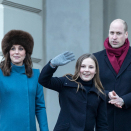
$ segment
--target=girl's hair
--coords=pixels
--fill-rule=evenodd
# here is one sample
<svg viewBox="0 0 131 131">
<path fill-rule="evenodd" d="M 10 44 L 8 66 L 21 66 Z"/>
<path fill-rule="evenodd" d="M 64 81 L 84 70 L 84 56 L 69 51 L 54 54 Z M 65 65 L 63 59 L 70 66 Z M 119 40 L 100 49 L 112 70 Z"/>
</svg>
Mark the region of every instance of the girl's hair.
<svg viewBox="0 0 131 131">
<path fill-rule="evenodd" d="M 26 74 L 29 77 L 33 76 L 32 75 L 32 64 L 31 55 L 33 50 L 34 42 L 33 37 L 27 32 L 20 30 L 12 30 L 10 31 L 6 34 L 5 35 L 3 39 L 2 40 L 2 45 L 1 43 L 2 48 L 3 58 L 0 64 L 0 67 L 2 71 L 5 76 L 9 76 L 11 71 L 11 63 L 10 54 L 9 52 L 12 46 L 15 45 L 19 45 L 23 46 L 26 51 L 26 56 L 23 62 L 25 66 Z"/>
<path fill-rule="evenodd" d="M 96 57 L 92 54 L 83 54 L 83 55 L 79 57 L 76 63 L 75 70 L 75 71 L 74 75 L 69 74 L 64 75 L 71 81 L 72 81 L 73 81 L 77 83 L 78 85 L 77 92 L 79 90 L 79 86 L 82 86 L 81 83 L 77 82 L 77 80 L 79 77 L 79 76 L 81 65 L 84 59 L 89 58 L 90 58 L 95 62 L 96 68 L 96 74 L 94 76 L 93 81 L 95 85 L 95 86 L 98 90 L 100 92 L 103 94 L 104 94 L 103 90 L 104 92 L 104 89 L 100 80 L 99 73 L 99 67 Z M 69 75 L 72 77 L 72 80 L 69 79 L 68 76 Z"/>
</svg>

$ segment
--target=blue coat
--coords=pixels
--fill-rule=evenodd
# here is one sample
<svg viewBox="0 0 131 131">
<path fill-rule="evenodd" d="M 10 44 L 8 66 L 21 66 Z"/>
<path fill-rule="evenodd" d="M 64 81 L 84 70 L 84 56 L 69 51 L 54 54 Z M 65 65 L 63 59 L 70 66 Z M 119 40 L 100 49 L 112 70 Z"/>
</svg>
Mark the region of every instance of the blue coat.
<svg viewBox="0 0 131 131">
<path fill-rule="evenodd" d="M 87 130 L 85 130 L 85 131 L 94 131 L 94 127 L 96 123 L 96 130 L 99 131 L 107 131 L 108 129 L 107 123 L 106 104 L 105 97 L 101 92 L 98 96 L 98 90 L 93 86 L 87 94 L 85 89 L 80 88 L 78 92 L 76 92 L 77 90 L 78 84 L 69 80 L 65 77 L 52 77 L 53 73 L 57 70 L 55 69 L 50 67 L 50 66 L 49 62 L 43 69 L 40 75 L 39 79 L 39 83 L 48 88 L 56 91 L 59 92 L 59 97 L 60 107 L 61 107 L 59 116 L 57 122 L 55 126 L 54 131 L 84 131 L 84 129 L 85 129 L 85 126 L 87 126 Z"/>
<path fill-rule="evenodd" d="M 11 72 L 10 76 L 4 76 L 3 73 L 0 68 L 0 131 L 36 131 L 36 124 L 35 115 L 37 117 L 40 129 L 40 131 L 48 131 L 47 118 L 46 114 L 44 98 L 43 93 L 43 87 L 38 83 L 39 71 L 40 70 L 34 69 L 33 70 L 33 76 L 30 78 L 29 79 L 25 73 L 25 69 L 24 65 L 22 66 L 18 66 L 12 65 Z"/>
<path fill-rule="evenodd" d="M 104 50 L 94 54 L 96 57 L 98 61 L 100 70 L 100 77 L 103 85 L 105 89 L 107 94 L 111 91 L 113 91 L 113 90 L 123 99 L 125 104 L 122 108 L 123 109 L 118 108 L 113 105 L 107 103 L 108 119 L 109 131 L 131 131 L 131 46 L 124 61 L 118 74 L 116 74 L 110 62 L 106 53 L 106 50 Z M 108 96 L 107 98 L 107 102 L 109 100 Z"/>
</svg>

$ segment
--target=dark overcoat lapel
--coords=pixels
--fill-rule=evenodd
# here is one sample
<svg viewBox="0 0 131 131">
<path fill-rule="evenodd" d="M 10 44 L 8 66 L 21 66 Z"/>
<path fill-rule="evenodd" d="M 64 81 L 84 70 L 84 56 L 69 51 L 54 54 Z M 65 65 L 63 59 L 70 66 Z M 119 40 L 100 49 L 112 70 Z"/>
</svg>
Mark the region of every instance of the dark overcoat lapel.
<svg viewBox="0 0 131 131">
<path fill-rule="evenodd" d="M 114 75 L 115 77 L 119 77 L 124 71 L 128 66 L 129 65 L 131 64 L 131 56 L 130 58 L 131 54 L 131 48 L 129 48 L 128 52 L 124 61 L 122 65 L 118 74 L 117 75 L 111 64 L 106 53 L 106 50 L 105 53 L 105 61 L 109 67 L 111 71 Z"/>
<path fill-rule="evenodd" d="M 116 78 L 117 75 L 110 62 L 106 53 L 106 50 L 105 53 L 105 61 L 108 66 L 109 67 L 111 71 L 114 75 Z"/>
<path fill-rule="evenodd" d="M 131 64 L 131 48 L 129 48 L 128 52 L 125 59 L 123 63 L 117 76 L 118 77 L 122 74 L 127 67 Z"/>
</svg>

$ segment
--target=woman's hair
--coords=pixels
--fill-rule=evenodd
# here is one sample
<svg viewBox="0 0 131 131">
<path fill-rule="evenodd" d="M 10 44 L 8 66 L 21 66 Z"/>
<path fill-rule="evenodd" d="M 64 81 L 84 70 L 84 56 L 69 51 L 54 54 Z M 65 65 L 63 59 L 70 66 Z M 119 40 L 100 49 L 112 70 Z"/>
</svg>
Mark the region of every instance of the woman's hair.
<svg viewBox="0 0 131 131">
<path fill-rule="evenodd" d="M 64 75 L 70 80 L 68 77 L 68 75 L 72 76 L 72 80 L 70 81 L 73 81 L 77 83 L 78 85 L 77 92 L 79 90 L 79 86 L 81 86 L 81 83 L 77 82 L 77 80 L 79 77 L 79 76 L 81 65 L 84 59 L 89 58 L 90 58 L 95 62 L 96 68 L 96 74 L 94 76 L 93 81 L 95 85 L 95 86 L 98 90 L 100 92 L 103 94 L 104 94 L 103 91 L 104 89 L 100 80 L 99 73 L 99 66 L 97 60 L 93 54 L 83 54 L 83 55 L 79 57 L 76 63 L 75 70 L 75 71 L 74 75 L 68 74 Z"/>
<path fill-rule="evenodd" d="M 31 55 L 33 50 L 34 42 L 33 37 L 27 32 L 20 30 L 12 30 L 10 31 L 3 37 L 1 47 L 2 45 L 2 51 L 3 55 L 4 55 L 2 60 L 0 64 L 0 67 L 2 71 L 5 76 L 9 76 L 11 71 L 11 64 L 10 53 L 9 53 L 12 46 L 15 45 L 19 45 L 23 46 L 26 52 L 26 56 L 23 62 L 25 66 L 26 74 L 29 77 L 33 76 L 32 75 L 32 64 Z"/>
</svg>

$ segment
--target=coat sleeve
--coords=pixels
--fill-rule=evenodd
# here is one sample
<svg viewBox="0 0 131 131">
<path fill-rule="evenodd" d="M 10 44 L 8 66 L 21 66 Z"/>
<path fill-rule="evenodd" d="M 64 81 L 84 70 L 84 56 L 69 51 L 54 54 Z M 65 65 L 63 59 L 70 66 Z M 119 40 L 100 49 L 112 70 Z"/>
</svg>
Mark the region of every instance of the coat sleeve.
<svg viewBox="0 0 131 131">
<path fill-rule="evenodd" d="M 130 108 L 131 106 L 131 93 L 129 93 L 120 97 L 124 100 L 124 104 L 123 108 L 126 109 Z"/>
<path fill-rule="evenodd" d="M 50 63 L 50 62 L 45 66 L 44 66 L 40 74 L 39 79 L 39 83 L 43 86 L 50 89 L 60 92 L 62 90 L 64 81 L 65 81 L 65 77 L 59 77 L 61 78 L 56 77 L 52 77 L 54 72 L 55 72 L 57 68 L 51 68 Z"/>
<path fill-rule="evenodd" d="M 106 98 L 106 103 L 109 104 L 108 101 L 110 100 L 109 95 L 108 97 L 109 91 L 107 90 L 105 90 Z"/>
<path fill-rule="evenodd" d="M 37 88 L 35 102 L 35 112 L 39 125 L 40 131 L 49 131 L 48 128 L 47 118 L 45 105 L 44 96 L 43 88 L 38 82 L 37 86 L 38 84 Z"/>
<path fill-rule="evenodd" d="M 102 98 L 99 104 L 97 112 L 96 125 L 96 131 L 108 131 L 108 127 L 107 116 L 107 111 L 106 100 L 102 100 Z"/>
</svg>

